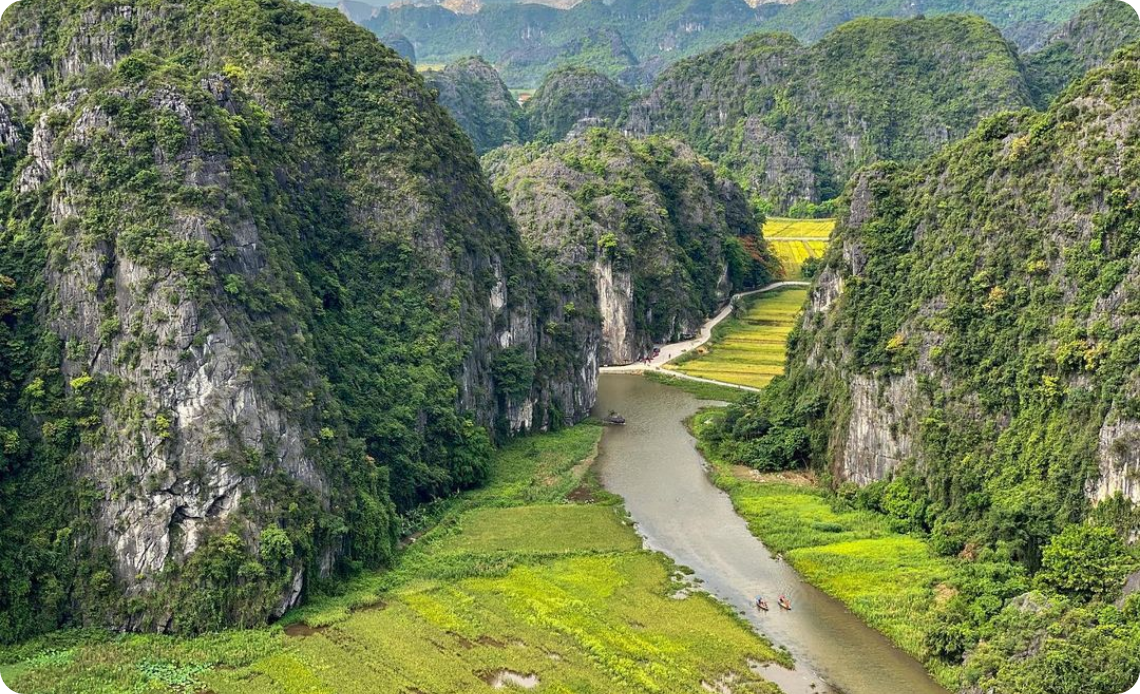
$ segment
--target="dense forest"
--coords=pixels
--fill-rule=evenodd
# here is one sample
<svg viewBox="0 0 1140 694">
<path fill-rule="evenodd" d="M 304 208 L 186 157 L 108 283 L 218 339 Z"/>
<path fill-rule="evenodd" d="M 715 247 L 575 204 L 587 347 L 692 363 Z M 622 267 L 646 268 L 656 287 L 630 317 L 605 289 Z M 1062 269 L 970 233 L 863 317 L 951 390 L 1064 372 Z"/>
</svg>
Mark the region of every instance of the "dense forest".
<svg viewBox="0 0 1140 694">
<path fill-rule="evenodd" d="M 791 344 L 788 374 L 750 402 L 732 409 L 706 439 L 718 455 L 767 471 L 810 465 L 832 482 L 833 503 L 869 509 L 888 516 L 895 528 L 927 538 L 934 551 L 959 560 L 952 598 L 931 604 L 922 652 L 930 662 L 960 666 L 963 689 L 1014 694 L 1126 690 L 1139 663 L 1138 597 L 1121 600 L 1125 578 L 1140 562 L 1123 542 L 1137 534 L 1136 441 L 1140 430 L 1137 287 L 1140 54 L 1135 44 L 1070 89 L 1043 114 L 1027 110 L 990 117 L 962 141 L 913 168 L 884 163 L 861 172 L 842 198 L 840 228 Z"/>
<path fill-rule="evenodd" d="M 482 154 L 501 145 L 518 143 L 522 135 L 521 113 L 517 102 L 492 66 L 481 58 L 473 57 L 455 62 L 438 71 L 426 71 L 425 76 L 426 84 L 437 92 L 437 101 L 446 108 L 460 126 L 470 137 L 477 153 Z"/>
<path fill-rule="evenodd" d="M 623 122 L 634 93 L 602 74 L 587 68 L 569 67 L 550 72 L 528 101 L 520 105 L 492 66 L 480 57 L 461 59 L 441 70 L 425 70 L 424 76 L 429 88 L 436 89 L 438 101 L 448 110 L 470 138 L 477 152 L 483 154 L 501 146 L 535 142 L 549 145 L 564 139 L 569 133 L 595 127 L 613 127 Z"/>
<path fill-rule="evenodd" d="M 1115 49 L 1140 36 L 1140 19 L 1118 0 L 1100 0 L 1064 25 L 1036 52 L 1022 54 L 1001 36 L 997 28 L 976 17 L 953 16 L 928 19 L 860 19 L 844 25 L 813 45 L 803 45 L 787 34 L 759 33 L 667 68 L 646 95 L 630 91 L 594 70 L 572 66 L 551 72 L 529 102 L 520 107 L 504 97 L 508 90 L 485 59 L 464 59 L 428 80 L 439 87 L 441 102 L 451 109 L 481 152 L 505 144 L 558 141 L 578 126 L 614 125 L 634 135 L 664 134 L 686 142 L 719 165 L 721 173 L 739 182 L 761 210 L 802 216 L 828 213 L 854 171 L 878 160 L 917 161 L 965 135 L 986 116 L 1004 110 L 1047 106 L 1068 83 L 1107 59 Z"/>
<path fill-rule="evenodd" d="M 846 24 L 817 43 L 806 47 L 788 34 L 759 34 L 681 63 L 666 71 L 645 98 L 631 106 L 627 127 L 635 133 L 665 133 L 684 138 L 735 176 L 750 192 L 781 212 L 800 202 L 817 203 L 837 197 L 855 169 L 880 159 L 913 160 L 929 155 L 963 135 L 986 115 L 1032 104 L 1017 52 L 992 25 L 977 17 L 952 16 L 932 19 L 862 19 Z"/>
<path fill-rule="evenodd" d="M 670 692 L 710 682 L 702 658 L 768 692 L 748 652 L 774 663 L 793 659 L 699 591 L 684 569 L 642 547 L 620 498 L 603 490 L 590 471 L 607 417 L 594 417 L 602 366 L 634 364 L 707 328 L 713 339 L 684 357 L 716 358 L 732 326 L 786 331 L 737 352 L 768 355 L 766 378 L 784 366 L 783 338 L 804 292 L 809 296 L 788 341 L 784 375 L 747 395 L 712 382 L 685 384 L 719 403 L 688 421 L 710 464 L 704 469 L 760 538 L 765 495 L 779 496 L 791 533 L 763 542 L 811 581 L 796 552 L 832 540 L 885 540 L 883 554 L 834 560 L 881 588 L 913 583 L 891 603 L 853 591 L 847 607 L 917 658 L 938 682 L 965 694 L 1074 694 L 1124 691 L 1140 668 L 1140 37 L 1140 17 L 1120 0 L 864 0 L 750 4 L 740 0 L 586 0 L 579 2 L 328 3 L 284 0 L 21 0 L 0 22 L 0 647 L 0 663 L 46 682 L 59 669 L 132 661 L 121 681 L 165 692 L 207 691 L 189 667 L 226 671 L 236 692 L 268 666 L 299 689 L 353 649 L 381 652 L 391 644 L 344 642 L 307 662 L 276 660 L 282 644 L 349 621 L 364 639 L 382 621 L 400 635 L 432 623 L 423 653 L 398 653 L 443 680 L 500 688 L 539 677 L 470 661 L 520 653 L 567 680 L 588 671 L 591 691 L 636 691 L 644 668 Z M 823 232 L 787 242 L 831 247 L 804 262 L 799 292 L 731 299 L 785 277 L 764 238 L 766 220 Z M 515 599 L 517 628 L 550 645 L 574 638 L 573 656 L 488 637 L 466 610 L 477 592 L 484 629 Z M 457 675 L 430 659 L 449 648 L 469 655 Z M 703 644 L 684 614 L 732 642 Z M 385 592 L 400 586 L 399 611 L 386 612 Z M 683 670 L 666 650 L 687 643 Z M 399 671 L 400 691 L 422 691 Z M 159 661 L 164 645 L 187 656 Z"/>
</svg>

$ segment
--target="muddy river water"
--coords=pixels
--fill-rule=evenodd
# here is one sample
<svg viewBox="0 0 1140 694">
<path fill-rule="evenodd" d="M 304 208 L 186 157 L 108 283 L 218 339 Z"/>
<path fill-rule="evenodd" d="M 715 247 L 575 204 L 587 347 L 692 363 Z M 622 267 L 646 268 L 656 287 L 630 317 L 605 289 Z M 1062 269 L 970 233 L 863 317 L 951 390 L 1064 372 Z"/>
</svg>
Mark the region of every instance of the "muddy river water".
<svg viewBox="0 0 1140 694">
<path fill-rule="evenodd" d="M 601 478 L 607 489 L 622 496 L 648 546 L 693 569 L 707 591 L 735 608 L 776 645 L 786 647 L 797 661 L 794 673 L 773 665 L 762 672 L 789 694 L 947 694 L 916 661 L 866 625 L 836 601 L 804 582 L 788 564 L 775 560 L 735 512 L 728 496 L 709 482 L 702 459 L 682 422 L 706 404 L 680 389 L 657 384 L 639 376 L 610 374 L 601 376 L 597 413 L 619 412 L 629 420 L 625 427 L 610 427 L 604 435 L 599 460 Z M 751 605 L 757 595 L 766 596 L 774 611 L 762 614 Z M 788 613 L 776 608 L 775 597 L 786 594 L 795 608 Z"/>
</svg>

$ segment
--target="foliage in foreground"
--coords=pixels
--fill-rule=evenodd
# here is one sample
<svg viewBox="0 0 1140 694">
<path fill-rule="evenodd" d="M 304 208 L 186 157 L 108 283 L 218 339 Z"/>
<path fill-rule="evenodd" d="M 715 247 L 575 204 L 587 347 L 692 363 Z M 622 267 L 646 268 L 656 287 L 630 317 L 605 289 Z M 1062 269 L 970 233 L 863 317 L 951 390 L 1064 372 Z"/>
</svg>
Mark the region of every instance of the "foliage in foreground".
<svg viewBox="0 0 1140 694">
<path fill-rule="evenodd" d="M 278 694 L 284 692 L 490 692 L 496 676 L 507 672 L 538 678 L 540 692 L 694 692 L 704 683 L 733 679 L 735 691 L 775 694 L 779 691 L 750 671 L 749 662 L 787 662 L 729 610 L 701 593 L 678 599 L 684 576 L 663 556 L 645 551 L 616 499 L 599 490 L 586 475 L 602 428 L 585 424 L 562 432 L 519 440 L 496 455 L 489 486 L 442 503 L 433 511 L 434 526 L 405 552 L 392 572 L 361 577 L 343 597 L 325 599 L 289 615 L 279 627 L 198 637 L 114 636 L 101 632 L 66 632 L 0 652 L 4 680 L 19 691 L 41 694 L 214 691 L 218 694 Z"/>
</svg>

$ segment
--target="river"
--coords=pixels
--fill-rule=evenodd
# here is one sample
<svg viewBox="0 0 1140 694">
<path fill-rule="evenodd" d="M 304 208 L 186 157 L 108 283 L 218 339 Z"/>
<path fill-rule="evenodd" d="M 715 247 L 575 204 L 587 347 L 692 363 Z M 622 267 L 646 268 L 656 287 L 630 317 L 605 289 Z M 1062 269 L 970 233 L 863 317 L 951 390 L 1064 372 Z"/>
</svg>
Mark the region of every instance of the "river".
<svg viewBox="0 0 1140 694">
<path fill-rule="evenodd" d="M 706 473 L 705 464 L 683 422 L 705 404 L 683 390 L 655 383 L 639 376 L 604 374 L 599 383 L 598 413 L 619 412 L 629 420 L 626 426 L 606 429 L 598 461 L 603 486 L 624 498 L 626 505 L 647 545 L 693 570 L 707 591 L 738 610 L 775 645 L 786 647 L 798 663 L 795 672 L 774 665 L 762 671 L 788 694 L 948 694 L 927 675 L 920 663 L 900 650 L 833 599 L 803 581 L 787 563 L 775 561 L 734 510 L 728 496 L 712 484 Z M 763 614 L 752 606 L 756 595 L 766 596 L 774 611 Z M 789 613 L 776 608 L 775 597 L 785 593 L 795 608 Z"/>
</svg>

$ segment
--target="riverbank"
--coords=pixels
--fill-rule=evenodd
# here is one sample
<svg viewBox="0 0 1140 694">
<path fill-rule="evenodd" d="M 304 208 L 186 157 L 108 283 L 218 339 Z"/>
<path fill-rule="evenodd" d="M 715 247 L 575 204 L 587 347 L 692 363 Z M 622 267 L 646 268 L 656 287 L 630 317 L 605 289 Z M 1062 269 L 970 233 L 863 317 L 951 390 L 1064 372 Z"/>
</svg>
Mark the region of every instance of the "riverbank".
<svg viewBox="0 0 1140 694">
<path fill-rule="evenodd" d="M 719 312 L 705 323 L 697 336 L 689 340 L 662 346 L 656 355 L 647 361 L 627 365 L 604 367 L 599 370 L 604 374 L 638 374 L 655 373 L 664 374 L 696 382 L 754 392 L 758 392 L 758 388 L 723 382 L 689 375 L 664 368 L 671 362 L 705 346 L 712 340 L 717 327 L 730 318 L 743 300 L 760 295 L 794 287 L 807 288 L 810 283 L 798 281 L 783 281 L 770 284 L 762 288 L 736 294 L 729 301 Z"/>
<path fill-rule="evenodd" d="M 702 440 L 702 431 L 714 427 L 723 410 L 704 410 L 689 421 L 709 466 L 709 475 L 714 484 L 728 494 L 737 513 L 746 521 L 752 533 L 791 564 L 807 581 L 843 603 L 854 614 L 924 664 L 939 683 L 952 691 L 961 688 L 962 670 L 931 657 L 928 646 L 929 636 L 938 628 L 937 609 L 955 596 L 963 579 L 963 565 L 954 559 L 937 555 L 921 538 L 891 530 L 889 519 L 878 513 L 856 509 L 830 496 L 809 477 L 792 473 L 764 475 L 748 468 L 728 464 L 718 456 L 714 445 Z M 984 574 L 989 567 L 979 562 L 971 570 Z"/>
<path fill-rule="evenodd" d="M 341 596 L 324 598 L 290 614 L 275 627 L 190 638 L 115 634 L 99 631 L 57 633 L 23 646 L 0 650 L 0 669 L 6 682 L 22 694 L 149 692 L 240 694 L 395 692 L 470 693 L 509 687 L 588 693 L 659 691 L 686 694 L 732 680 L 735 689 L 774 694 L 777 690 L 752 669 L 762 663 L 789 662 L 722 604 L 691 588 L 684 574 L 664 555 L 645 550 L 619 499 L 597 487 L 589 471 L 603 428 L 590 424 L 515 441 L 497 453 L 489 485 L 445 502 L 435 509 L 436 524 L 407 548 L 394 569 L 357 578 Z"/>
<path fill-rule="evenodd" d="M 888 518 L 874 512 L 834 509 L 826 493 L 811 480 L 761 476 L 750 470 L 727 465 L 705 444 L 701 447 L 711 482 L 728 495 L 734 513 L 747 523 L 748 531 L 775 555 L 782 555 L 804 580 L 841 603 L 867 625 L 918 661 L 943 688 L 959 689 L 961 669 L 931 657 L 926 643 L 937 627 L 937 608 L 954 597 L 949 582 L 958 582 L 960 567 L 954 560 L 936 555 L 921 539 L 891 531 Z M 663 347 L 660 356 L 649 368 L 629 367 L 603 370 L 615 374 L 643 373 L 648 379 L 709 400 L 739 401 L 742 391 L 759 392 L 760 388 L 677 372 L 674 367 L 703 362 L 706 375 L 725 368 L 716 357 L 717 343 L 748 327 L 747 323 L 733 317 L 736 308 L 744 305 L 794 291 L 801 306 L 805 283 L 777 283 L 759 291 L 735 297 L 728 308 L 707 323 L 699 339 Z M 702 425 L 714 423 L 723 411 L 706 410 L 688 423 L 698 439 Z M 763 311 L 754 317 L 757 322 L 771 321 L 773 316 Z M 783 371 L 783 349 L 778 364 L 769 365 L 774 371 Z M 684 555 L 678 559 L 689 565 L 699 563 Z"/>
<path fill-rule="evenodd" d="M 623 498 L 624 504 L 650 548 L 663 551 L 679 563 L 692 569 L 704 588 L 735 609 L 760 632 L 793 655 L 797 669 L 777 681 L 786 692 L 798 694 L 881 694 L 885 692 L 913 694 L 945 694 L 919 663 L 834 600 L 808 583 L 786 562 L 777 561 L 737 513 L 730 498 L 711 483 L 695 441 L 684 425 L 685 420 L 708 405 L 681 388 L 668 387 L 637 376 L 607 375 L 600 379 L 598 412 L 619 411 L 628 418 L 627 426 L 610 428 L 603 441 L 597 465 L 604 487 Z M 775 607 L 776 597 L 786 594 L 794 607 L 789 613 Z M 773 607 L 770 613 L 755 609 L 755 596 L 765 596 Z"/>
</svg>

